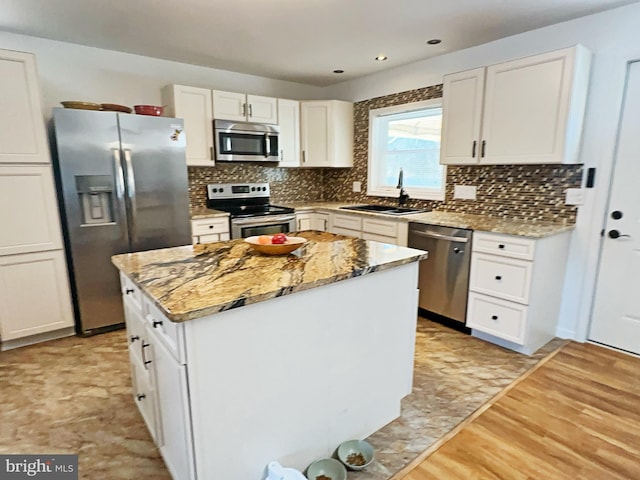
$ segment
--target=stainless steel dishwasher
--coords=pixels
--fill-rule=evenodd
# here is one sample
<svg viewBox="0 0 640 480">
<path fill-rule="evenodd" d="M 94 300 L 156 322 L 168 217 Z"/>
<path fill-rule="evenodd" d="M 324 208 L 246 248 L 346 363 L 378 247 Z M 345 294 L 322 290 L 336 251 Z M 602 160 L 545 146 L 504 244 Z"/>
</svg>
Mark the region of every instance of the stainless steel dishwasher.
<svg viewBox="0 0 640 480">
<path fill-rule="evenodd" d="M 429 252 L 428 259 L 420 261 L 419 270 L 419 308 L 464 324 L 466 319 L 467 298 L 468 292 L 472 234 L 471 230 L 439 226 L 410 222 L 408 232 L 408 246 Z"/>
</svg>

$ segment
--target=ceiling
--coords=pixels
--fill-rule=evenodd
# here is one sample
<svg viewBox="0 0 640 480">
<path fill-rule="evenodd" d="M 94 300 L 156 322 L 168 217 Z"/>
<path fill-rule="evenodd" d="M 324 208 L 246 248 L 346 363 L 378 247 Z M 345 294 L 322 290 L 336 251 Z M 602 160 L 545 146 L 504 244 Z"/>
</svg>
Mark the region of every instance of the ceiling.
<svg viewBox="0 0 640 480">
<path fill-rule="evenodd" d="M 0 0 L 0 30 L 261 76 L 319 86 L 324 86 L 483 43 L 544 26 L 638 1 L 635 0 L 269 0 Z M 435 38 L 443 40 L 440 45 L 427 45 L 427 41 Z M 380 54 L 388 55 L 388 60 L 380 62 L 373 59 Z M 333 73 L 335 69 L 345 70 L 341 75 Z"/>
</svg>

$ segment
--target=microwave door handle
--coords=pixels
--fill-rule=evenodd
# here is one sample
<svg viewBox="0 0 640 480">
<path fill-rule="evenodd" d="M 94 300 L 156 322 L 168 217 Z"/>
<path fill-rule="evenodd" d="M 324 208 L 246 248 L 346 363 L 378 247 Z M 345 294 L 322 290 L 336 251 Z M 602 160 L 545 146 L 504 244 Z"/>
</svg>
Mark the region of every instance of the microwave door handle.
<svg viewBox="0 0 640 480">
<path fill-rule="evenodd" d="M 270 138 L 268 133 L 265 133 L 264 136 L 264 157 L 267 158 L 270 156 L 270 150 L 271 152 L 270 143 Z"/>
<path fill-rule="evenodd" d="M 228 136 L 226 136 L 225 139 L 226 148 L 226 152 L 231 152 L 232 147 L 231 142 L 231 138 Z"/>
</svg>

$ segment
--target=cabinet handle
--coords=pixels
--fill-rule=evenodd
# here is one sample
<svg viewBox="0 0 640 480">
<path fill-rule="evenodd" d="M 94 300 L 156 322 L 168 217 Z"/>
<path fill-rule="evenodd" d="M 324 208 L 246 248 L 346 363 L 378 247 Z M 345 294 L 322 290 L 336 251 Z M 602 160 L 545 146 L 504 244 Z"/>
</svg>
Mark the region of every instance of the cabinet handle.
<svg viewBox="0 0 640 480">
<path fill-rule="evenodd" d="M 280 159 L 282 162 L 284 158 L 283 150 L 281 148 Z"/>
<path fill-rule="evenodd" d="M 209 229 L 213 229 L 214 227 L 214 225 L 209 225 L 208 227 Z"/>
<path fill-rule="evenodd" d="M 252 117 L 252 104 L 249 104 L 249 115 L 247 116 Z"/>
<path fill-rule="evenodd" d="M 150 346 L 150 344 L 143 341 L 142 344 L 142 348 L 141 352 L 143 361 L 143 365 L 145 366 L 145 370 L 147 368 L 146 365 L 151 362 L 149 362 L 146 357 L 145 348 Z"/>
<path fill-rule="evenodd" d="M 138 401 L 140 401 L 144 399 L 145 397 L 146 399 L 146 394 L 137 394 L 136 397 Z"/>
<path fill-rule="evenodd" d="M 498 281 L 502 279 L 502 276 L 498 275 L 494 277 L 496 278 L 494 279 L 498 280 Z"/>
<path fill-rule="evenodd" d="M 126 294 L 128 295 L 132 293 L 134 293 L 134 289 L 129 289 L 128 287 L 125 291 Z"/>
<path fill-rule="evenodd" d="M 302 152 L 302 159 L 303 163 L 306 163 L 306 153 L 304 149 Z"/>
<path fill-rule="evenodd" d="M 485 156 L 486 146 L 486 142 L 484 139 L 482 142 L 481 153 L 481 157 L 484 158 Z"/>
<path fill-rule="evenodd" d="M 163 321 L 159 321 L 155 320 L 152 323 L 153 327 L 156 328 L 159 326 L 161 326 L 163 323 Z"/>
<path fill-rule="evenodd" d="M 214 160 L 215 156 L 214 158 L 214 147 L 212 146 L 209 147 L 210 151 L 210 159 L 213 160 Z"/>
<path fill-rule="evenodd" d="M 327 219 L 324 219 L 324 231 L 327 231 L 328 230 L 328 226 L 327 222 L 328 223 Z"/>
<path fill-rule="evenodd" d="M 498 247 L 500 249 L 504 249 L 505 247 L 505 245 L 503 244 L 499 244 Z"/>
<path fill-rule="evenodd" d="M 137 335 L 132 335 L 130 338 L 130 342 L 133 343 L 141 338 Z"/>
<path fill-rule="evenodd" d="M 472 158 L 474 158 L 476 157 L 476 153 L 477 141 L 475 140 L 473 141 L 472 150 Z"/>
<path fill-rule="evenodd" d="M 498 320 L 498 316 L 496 315 L 492 315 L 491 319 L 494 320 Z"/>
<path fill-rule="evenodd" d="M 246 108 L 247 104 L 245 103 L 243 103 L 242 106 L 242 116 L 245 116 L 245 118 L 247 113 Z"/>
</svg>

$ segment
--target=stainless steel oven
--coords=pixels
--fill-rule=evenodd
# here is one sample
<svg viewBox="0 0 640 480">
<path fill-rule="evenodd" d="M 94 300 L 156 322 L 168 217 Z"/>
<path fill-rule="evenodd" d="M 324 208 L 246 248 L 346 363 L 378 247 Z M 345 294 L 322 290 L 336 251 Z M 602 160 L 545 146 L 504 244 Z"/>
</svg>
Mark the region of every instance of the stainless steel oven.
<svg viewBox="0 0 640 480">
<path fill-rule="evenodd" d="M 231 218 L 231 239 L 244 238 L 257 235 L 272 235 L 278 233 L 287 233 L 295 230 L 295 215 L 292 214 L 288 215 L 259 216 L 244 218 Z"/>
<path fill-rule="evenodd" d="M 270 205 L 270 188 L 268 183 L 239 183 L 237 184 L 211 184 L 207 186 L 207 207 L 227 212 L 230 216 L 230 230 L 232 239 L 241 238 L 257 235 L 270 235 L 278 233 L 287 233 L 294 230 L 296 226 L 294 208 Z"/>
</svg>

